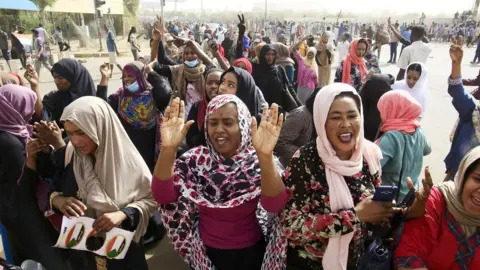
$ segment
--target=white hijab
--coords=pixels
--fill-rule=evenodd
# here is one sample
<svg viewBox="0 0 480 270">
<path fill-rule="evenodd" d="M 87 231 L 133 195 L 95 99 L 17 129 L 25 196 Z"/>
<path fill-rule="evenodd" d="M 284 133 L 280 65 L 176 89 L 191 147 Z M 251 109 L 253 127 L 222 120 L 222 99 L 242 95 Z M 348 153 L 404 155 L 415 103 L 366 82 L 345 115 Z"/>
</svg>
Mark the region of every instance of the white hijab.
<svg viewBox="0 0 480 270">
<path fill-rule="evenodd" d="M 358 93 L 352 86 L 342 83 L 334 83 L 322 88 L 317 95 L 314 102 L 313 115 L 315 127 L 318 135 L 316 139 L 318 154 L 325 166 L 325 174 L 329 189 L 330 207 L 332 211 L 353 208 L 354 204 L 350 190 L 345 181 L 344 176 L 352 176 L 357 173 L 362 171 L 364 158 L 368 165 L 370 173 L 373 175 L 377 173 L 381 176 L 381 169 L 380 162 L 382 155 L 380 148 L 375 144 L 369 141 L 364 138 L 363 123 L 362 119 L 361 127 L 353 154 L 350 160 L 340 160 L 327 137 L 325 126 L 330 108 L 336 97 L 342 93 L 350 93 L 355 96 L 360 100 Z M 322 259 L 323 269 L 334 270 L 346 270 L 349 250 L 349 245 L 353 237 L 354 232 L 343 235 L 336 235 L 328 239 L 328 244 Z M 360 108 L 361 116 L 363 120 L 363 109 Z"/>
<path fill-rule="evenodd" d="M 428 71 L 426 65 L 419 62 L 415 62 L 410 64 L 405 72 L 404 80 L 399 81 L 392 85 L 392 90 L 405 90 L 411 94 L 417 101 L 421 105 L 422 109 L 422 112 L 419 118 L 423 118 L 427 108 L 429 95 L 428 82 L 428 76 L 427 78 Z M 411 65 L 420 65 L 422 71 L 419 80 L 415 84 L 413 88 L 409 87 L 407 82 L 408 70 Z"/>
<path fill-rule="evenodd" d="M 145 232 L 150 218 L 157 205 L 151 194 L 151 182 L 152 176 L 144 160 L 128 136 L 116 114 L 107 102 L 97 97 L 86 96 L 78 99 L 65 108 L 60 121 L 70 121 L 88 135 L 98 146 L 93 159 L 91 156 L 82 155 L 76 151 L 73 155 L 73 165 L 75 177 L 79 188 L 79 197 L 87 206 L 87 216 L 94 218 L 98 217 L 105 213 L 114 212 L 126 207 L 136 208 L 140 213 L 140 219 L 134 237 L 134 241 L 138 242 Z"/>
</svg>

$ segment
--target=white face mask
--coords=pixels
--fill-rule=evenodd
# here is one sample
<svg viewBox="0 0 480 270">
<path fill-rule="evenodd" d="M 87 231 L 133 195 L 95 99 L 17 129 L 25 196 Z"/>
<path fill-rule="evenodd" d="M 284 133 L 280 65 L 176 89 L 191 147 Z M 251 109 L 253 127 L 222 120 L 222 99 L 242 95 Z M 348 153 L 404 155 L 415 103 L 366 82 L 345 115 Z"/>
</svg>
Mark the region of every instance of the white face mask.
<svg viewBox="0 0 480 270">
<path fill-rule="evenodd" d="M 139 85 L 137 81 L 135 81 L 135 82 L 127 86 L 126 87 L 129 92 L 134 93 L 138 92 L 139 90 Z"/>
</svg>

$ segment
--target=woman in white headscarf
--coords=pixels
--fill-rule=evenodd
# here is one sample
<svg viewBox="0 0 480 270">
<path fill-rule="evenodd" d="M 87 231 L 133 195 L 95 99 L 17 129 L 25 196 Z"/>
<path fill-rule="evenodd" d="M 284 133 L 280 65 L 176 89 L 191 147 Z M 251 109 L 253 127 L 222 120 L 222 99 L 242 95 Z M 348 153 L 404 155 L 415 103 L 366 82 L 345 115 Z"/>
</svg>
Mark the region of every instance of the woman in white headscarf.
<svg viewBox="0 0 480 270">
<path fill-rule="evenodd" d="M 107 232 L 116 226 L 126 230 L 135 231 L 134 238 L 125 258 L 121 260 L 110 260 L 104 257 L 94 256 L 90 253 L 82 255 L 87 258 L 75 263 L 78 269 L 92 269 L 92 262 L 99 269 L 148 269 L 143 251 L 137 243 L 140 243 L 156 205 L 150 191 L 151 177 L 150 171 L 142 157 L 129 138 L 116 114 L 107 102 L 99 98 L 93 97 L 84 97 L 76 100 L 66 107 L 61 118 L 70 140 L 67 146 L 59 149 L 55 153 L 57 164 L 63 169 L 54 185 L 54 191 L 50 197 L 51 207 L 68 217 L 88 216 L 95 219 L 94 230 L 101 232 Z"/>
<path fill-rule="evenodd" d="M 397 82 L 391 86 L 393 90 L 405 90 L 409 92 L 416 100 L 420 104 L 422 108 L 422 112 L 419 119 L 423 118 L 427 108 L 429 95 L 428 87 L 427 68 L 423 63 L 418 62 L 414 62 L 409 65 L 405 74 L 405 79 Z"/>
</svg>

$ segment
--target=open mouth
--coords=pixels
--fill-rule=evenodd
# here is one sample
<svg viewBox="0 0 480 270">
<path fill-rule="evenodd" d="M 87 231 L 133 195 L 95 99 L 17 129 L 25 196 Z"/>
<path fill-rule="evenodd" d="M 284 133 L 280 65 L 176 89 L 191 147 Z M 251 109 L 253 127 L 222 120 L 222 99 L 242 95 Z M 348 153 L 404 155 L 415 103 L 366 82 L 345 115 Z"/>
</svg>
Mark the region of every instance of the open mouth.
<svg viewBox="0 0 480 270">
<path fill-rule="evenodd" d="M 480 198 L 473 196 L 472 195 L 471 200 L 473 205 L 477 207 L 480 207 Z"/>
<path fill-rule="evenodd" d="M 224 146 L 228 141 L 229 140 L 225 137 L 219 137 L 215 139 L 215 142 L 220 146 Z"/>
<path fill-rule="evenodd" d="M 343 143 L 349 143 L 351 142 L 353 138 L 353 134 L 350 132 L 346 132 L 348 133 L 342 133 L 342 134 L 338 136 L 339 140 Z"/>
</svg>

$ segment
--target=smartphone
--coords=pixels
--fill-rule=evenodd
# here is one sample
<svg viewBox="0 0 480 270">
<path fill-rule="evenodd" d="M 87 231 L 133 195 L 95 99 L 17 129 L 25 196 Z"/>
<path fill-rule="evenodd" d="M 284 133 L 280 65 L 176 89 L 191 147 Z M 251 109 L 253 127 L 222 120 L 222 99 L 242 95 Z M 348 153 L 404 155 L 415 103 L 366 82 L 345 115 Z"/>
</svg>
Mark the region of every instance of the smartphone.
<svg viewBox="0 0 480 270">
<path fill-rule="evenodd" d="M 391 202 L 396 198 L 398 190 L 397 186 L 380 186 L 376 187 L 375 193 L 372 200 L 376 201 L 387 202 Z"/>
</svg>

